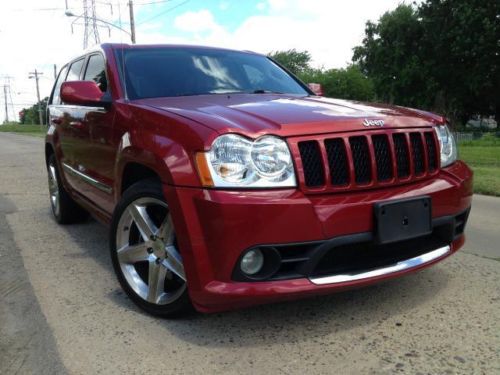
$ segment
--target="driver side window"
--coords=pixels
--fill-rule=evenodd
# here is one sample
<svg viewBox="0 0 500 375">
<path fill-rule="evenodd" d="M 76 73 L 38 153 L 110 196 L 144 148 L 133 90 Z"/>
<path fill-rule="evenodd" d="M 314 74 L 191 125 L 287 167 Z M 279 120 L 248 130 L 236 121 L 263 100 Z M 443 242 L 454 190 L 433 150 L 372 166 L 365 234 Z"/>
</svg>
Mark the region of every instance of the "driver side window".
<svg viewBox="0 0 500 375">
<path fill-rule="evenodd" d="M 99 87 L 102 92 L 107 92 L 107 83 L 104 57 L 100 54 L 95 54 L 90 56 L 88 62 L 87 66 L 83 80 L 88 81 L 94 81 Z"/>
<path fill-rule="evenodd" d="M 51 103 L 57 105 L 61 104 L 60 93 L 60 88 L 66 77 L 67 71 L 67 66 L 66 66 L 62 68 L 61 72 L 60 72 L 56 83 L 54 89 L 52 98 Z"/>
</svg>

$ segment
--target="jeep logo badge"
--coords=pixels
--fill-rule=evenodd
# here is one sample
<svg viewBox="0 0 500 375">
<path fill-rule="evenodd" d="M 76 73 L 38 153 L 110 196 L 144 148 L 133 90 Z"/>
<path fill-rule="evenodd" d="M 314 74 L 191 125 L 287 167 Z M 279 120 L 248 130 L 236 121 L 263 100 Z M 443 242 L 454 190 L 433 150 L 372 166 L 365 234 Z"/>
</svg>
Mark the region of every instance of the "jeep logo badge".
<svg viewBox="0 0 500 375">
<path fill-rule="evenodd" d="M 376 120 L 370 119 L 366 119 L 363 121 L 363 125 L 366 127 L 376 126 L 381 127 L 385 124 L 383 120 Z"/>
</svg>

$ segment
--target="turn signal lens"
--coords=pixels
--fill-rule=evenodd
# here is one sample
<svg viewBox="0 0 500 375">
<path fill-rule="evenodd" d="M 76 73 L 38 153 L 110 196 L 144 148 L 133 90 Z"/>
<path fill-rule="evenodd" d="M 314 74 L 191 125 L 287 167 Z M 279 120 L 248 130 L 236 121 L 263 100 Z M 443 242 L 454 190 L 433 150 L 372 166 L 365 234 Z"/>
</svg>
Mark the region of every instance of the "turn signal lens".
<svg viewBox="0 0 500 375">
<path fill-rule="evenodd" d="M 196 154 L 196 164 L 198 172 L 202 185 L 206 187 L 213 187 L 214 185 L 209 168 L 207 162 L 205 155 L 205 153 L 201 152 L 200 152 Z"/>
</svg>

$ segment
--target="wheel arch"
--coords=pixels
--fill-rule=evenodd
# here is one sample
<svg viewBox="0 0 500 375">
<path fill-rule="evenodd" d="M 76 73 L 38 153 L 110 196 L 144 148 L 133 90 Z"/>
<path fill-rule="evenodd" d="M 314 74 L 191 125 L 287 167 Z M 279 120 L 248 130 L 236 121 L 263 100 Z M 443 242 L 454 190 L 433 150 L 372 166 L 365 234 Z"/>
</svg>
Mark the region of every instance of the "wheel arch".
<svg viewBox="0 0 500 375">
<path fill-rule="evenodd" d="M 193 159 L 189 151 L 185 149 L 183 145 L 165 136 L 154 135 L 147 132 L 142 132 L 140 142 L 129 135 L 124 135 L 120 144 L 115 165 L 115 184 L 114 188 L 116 201 L 119 201 L 124 191 L 132 184 L 146 178 L 155 178 L 162 183 L 168 185 L 199 187 L 201 186 Z"/>
<path fill-rule="evenodd" d="M 45 145 L 45 159 L 47 165 L 48 163 L 49 159 L 54 153 L 55 155 L 55 150 L 52 144 L 48 142 L 46 142 Z"/>
<path fill-rule="evenodd" d="M 156 180 L 161 184 L 161 178 L 159 174 L 155 170 L 150 167 L 145 165 L 138 162 L 128 161 L 123 167 L 120 180 L 119 191 L 119 195 L 122 196 L 125 191 L 131 186 L 137 182 L 149 179 Z"/>
</svg>

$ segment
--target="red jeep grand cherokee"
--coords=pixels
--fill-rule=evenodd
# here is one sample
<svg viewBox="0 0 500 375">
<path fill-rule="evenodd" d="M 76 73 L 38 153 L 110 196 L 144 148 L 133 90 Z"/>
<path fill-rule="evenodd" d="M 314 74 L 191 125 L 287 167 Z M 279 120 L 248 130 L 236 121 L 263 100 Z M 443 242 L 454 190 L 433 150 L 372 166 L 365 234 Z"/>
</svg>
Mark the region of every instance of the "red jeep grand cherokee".
<svg viewBox="0 0 500 375">
<path fill-rule="evenodd" d="M 315 96 L 302 82 L 267 57 L 253 53 L 191 46 L 136 46 L 107 44 L 68 63 L 61 71 L 50 98 L 48 113 L 50 124 L 45 146 L 52 211 L 61 225 L 83 219 L 88 212 L 110 226 L 110 252 L 115 271 L 124 290 L 137 305 L 153 314 L 173 317 L 193 305 L 199 311 L 210 312 L 337 291 L 389 279 L 429 266 L 458 250 L 464 243 L 464 229 L 472 202 L 472 172 L 457 156 L 456 144 L 443 117 L 422 111 L 385 105 L 352 102 Z"/>
</svg>

